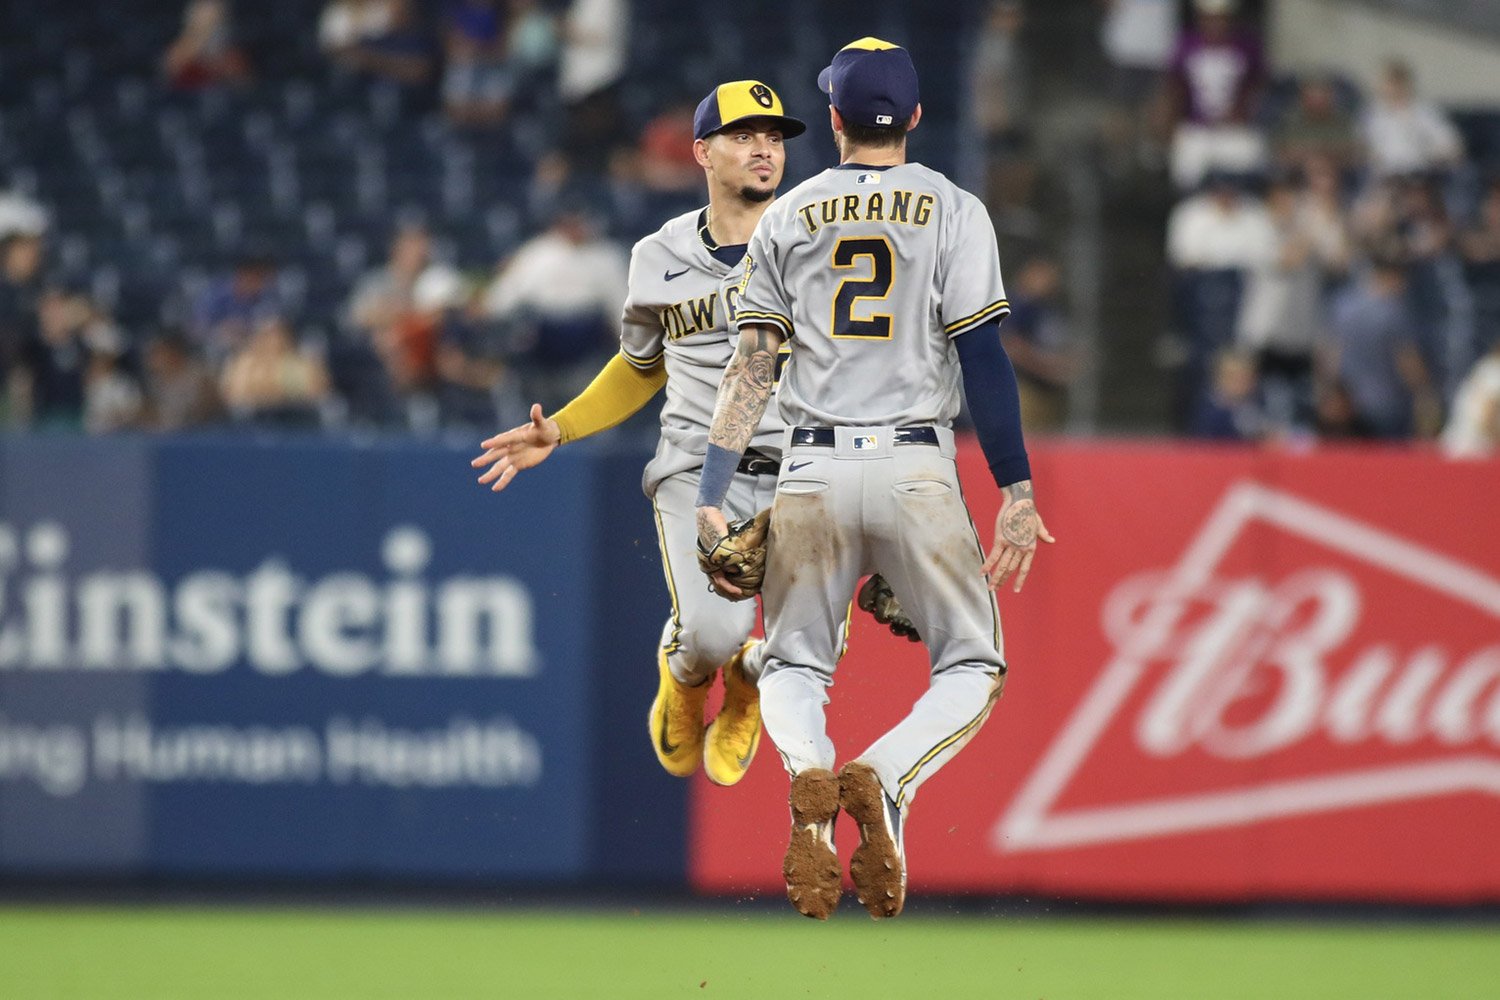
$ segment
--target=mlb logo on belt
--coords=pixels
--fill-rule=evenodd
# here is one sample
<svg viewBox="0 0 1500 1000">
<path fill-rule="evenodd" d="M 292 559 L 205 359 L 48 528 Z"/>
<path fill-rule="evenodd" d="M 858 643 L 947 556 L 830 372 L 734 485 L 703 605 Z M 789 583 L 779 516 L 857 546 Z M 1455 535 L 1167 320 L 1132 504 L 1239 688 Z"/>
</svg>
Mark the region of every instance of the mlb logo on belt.
<svg viewBox="0 0 1500 1000">
<path fill-rule="evenodd" d="M 878 447 L 878 441 L 876 435 L 862 435 L 853 438 L 853 448 L 856 450 L 864 450 L 873 449 Z"/>
</svg>

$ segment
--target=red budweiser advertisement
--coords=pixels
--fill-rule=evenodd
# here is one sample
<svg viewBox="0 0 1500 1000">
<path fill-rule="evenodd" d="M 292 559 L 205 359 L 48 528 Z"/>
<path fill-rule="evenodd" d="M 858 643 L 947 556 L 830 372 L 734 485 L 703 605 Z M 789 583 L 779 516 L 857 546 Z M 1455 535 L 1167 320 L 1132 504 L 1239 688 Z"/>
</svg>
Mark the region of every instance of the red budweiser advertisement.
<svg viewBox="0 0 1500 1000">
<path fill-rule="evenodd" d="M 1000 595 L 1010 682 L 991 720 L 968 749 L 920 790 L 906 830 L 913 891 L 1190 900 L 1293 898 L 1459 903 L 1500 900 L 1500 462 L 1454 463 L 1422 451 L 1255 452 L 1181 446 L 1056 443 L 1033 450 L 1040 509 L 1059 543 L 1042 551 L 1024 593 Z M 786 781 L 774 752 L 766 752 L 736 788 L 694 787 L 692 878 L 706 892 L 778 891 L 787 828 Z M 855 756 L 904 713 L 926 685 L 926 654 L 858 616 L 831 695 L 830 726 L 842 762 Z M 963 473 L 983 538 L 989 542 L 998 497 L 975 447 L 965 448 Z M 858 839 L 853 822 L 841 817 L 836 835 L 845 860 Z"/>
</svg>

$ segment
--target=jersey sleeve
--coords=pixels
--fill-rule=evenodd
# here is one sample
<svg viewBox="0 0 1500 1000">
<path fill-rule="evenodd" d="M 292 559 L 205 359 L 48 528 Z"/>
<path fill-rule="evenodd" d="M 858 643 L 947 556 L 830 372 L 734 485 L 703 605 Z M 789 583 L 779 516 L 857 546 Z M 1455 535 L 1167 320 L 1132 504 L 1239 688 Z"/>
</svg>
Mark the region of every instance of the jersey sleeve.
<svg viewBox="0 0 1500 1000">
<path fill-rule="evenodd" d="M 644 283 L 640 280 L 643 273 L 650 273 L 642 259 L 647 255 L 645 246 L 638 244 L 631 254 L 627 282 L 627 289 L 621 324 L 621 354 L 632 366 L 642 370 L 653 368 L 661 360 L 664 350 L 664 332 L 656 309 L 641 301 L 641 293 Z"/>
<path fill-rule="evenodd" d="M 1003 319 L 1010 311 L 1001 276 L 997 242 L 992 223 L 982 202 L 965 192 L 961 196 L 944 234 L 941 260 L 940 317 L 945 333 L 952 338 L 990 321 Z"/>
<path fill-rule="evenodd" d="M 758 224 L 750 242 L 744 262 L 734 323 L 737 329 L 760 324 L 776 326 L 787 339 L 793 337 L 792 310 L 780 264 L 782 252 L 778 246 L 777 231 L 771 212 L 767 212 Z"/>
</svg>

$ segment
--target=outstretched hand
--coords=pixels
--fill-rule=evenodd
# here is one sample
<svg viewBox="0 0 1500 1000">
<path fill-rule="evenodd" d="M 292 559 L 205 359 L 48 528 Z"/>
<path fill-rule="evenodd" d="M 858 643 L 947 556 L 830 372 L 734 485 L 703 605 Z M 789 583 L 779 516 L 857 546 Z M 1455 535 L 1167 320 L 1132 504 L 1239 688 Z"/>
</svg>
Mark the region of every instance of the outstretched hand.
<svg viewBox="0 0 1500 1000">
<path fill-rule="evenodd" d="M 533 404 L 530 413 L 530 422 L 496 435 L 482 442 L 485 452 L 470 462 L 475 469 L 490 468 L 477 479 L 480 484 L 492 484 L 491 489 L 496 492 L 503 490 L 520 471 L 534 467 L 547 459 L 561 442 L 561 432 L 555 420 L 545 417 L 540 404 Z"/>
<path fill-rule="evenodd" d="M 1047 530 L 1037 510 L 1031 491 L 1030 483 L 1016 484 L 1019 489 L 1006 488 L 1004 501 L 997 516 L 994 545 L 983 566 L 991 591 L 995 590 L 1014 573 L 1014 592 L 1020 592 L 1029 573 L 1038 541 L 1054 543 L 1055 539 Z"/>
</svg>

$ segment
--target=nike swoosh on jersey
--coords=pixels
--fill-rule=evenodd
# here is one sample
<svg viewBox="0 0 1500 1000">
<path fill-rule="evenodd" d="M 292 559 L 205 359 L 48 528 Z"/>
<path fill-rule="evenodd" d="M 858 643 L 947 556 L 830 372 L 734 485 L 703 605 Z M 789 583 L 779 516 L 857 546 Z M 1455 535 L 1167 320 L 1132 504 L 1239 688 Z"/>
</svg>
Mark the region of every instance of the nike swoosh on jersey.
<svg viewBox="0 0 1500 1000">
<path fill-rule="evenodd" d="M 664 275 L 664 281 L 670 281 L 687 273 L 690 268 L 685 268 L 676 272 L 666 271 Z"/>
<path fill-rule="evenodd" d="M 790 463 L 787 468 L 787 471 L 794 472 L 808 465 L 812 464 L 812 460 L 805 460 L 807 461 Z"/>
</svg>

